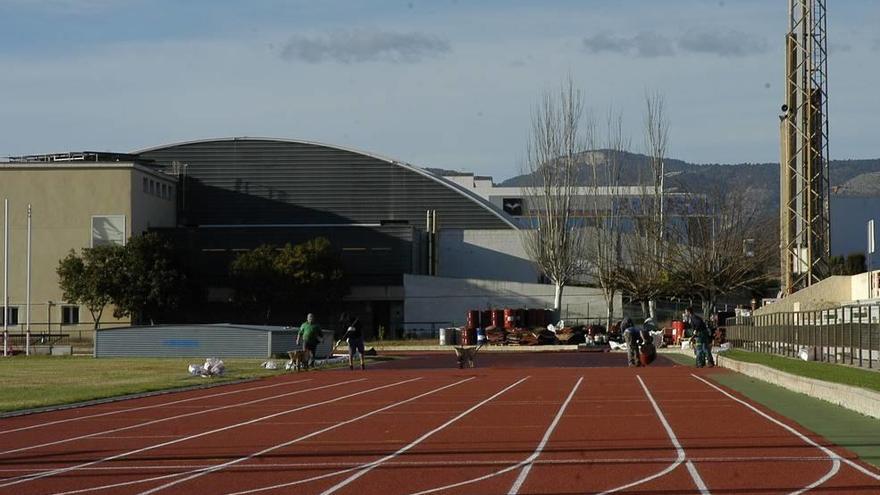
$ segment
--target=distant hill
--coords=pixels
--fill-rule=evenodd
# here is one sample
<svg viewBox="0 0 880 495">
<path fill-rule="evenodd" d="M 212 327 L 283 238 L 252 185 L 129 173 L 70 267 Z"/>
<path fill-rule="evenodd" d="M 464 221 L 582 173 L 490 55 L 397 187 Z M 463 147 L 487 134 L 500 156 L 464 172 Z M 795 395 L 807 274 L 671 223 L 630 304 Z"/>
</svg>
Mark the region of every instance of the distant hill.
<svg viewBox="0 0 880 495">
<path fill-rule="evenodd" d="M 668 157 L 665 161 L 667 174 L 667 190 L 685 190 L 695 192 L 709 192 L 732 187 L 745 188 L 751 197 L 759 201 L 761 209 L 776 214 L 779 202 L 779 163 L 703 164 L 694 164 Z M 830 167 L 830 181 L 833 195 L 845 197 L 880 197 L 880 159 L 862 160 L 832 160 Z M 648 184 L 651 176 L 649 157 L 641 154 L 623 152 L 621 158 L 621 185 L 631 185 Z M 606 162 L 609 150 L 597 150 L 585 152 L 579 175 L 583 184 L 587 183 L 592 174 L 588 164 L 588 153 L 597 158 L 600 165 Z M 513 187 L 527 185 L 534 179 L 526 173 L 504 181 L 499 185 Z M 600 169 L 599 177 L 604 176 Z"/>
</svg>

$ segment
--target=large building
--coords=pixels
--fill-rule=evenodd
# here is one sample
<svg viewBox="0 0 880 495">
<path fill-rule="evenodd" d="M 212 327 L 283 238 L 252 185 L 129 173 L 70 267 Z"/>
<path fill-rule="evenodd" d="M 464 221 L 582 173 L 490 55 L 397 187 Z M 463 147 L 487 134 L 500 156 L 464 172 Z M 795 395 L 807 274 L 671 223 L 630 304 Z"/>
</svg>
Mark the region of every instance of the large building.
<svg viewBox="0 0 880 495">
<path fill-rule="evenodd" d="M 404 162 L 324 144 L 290 140 L 255 138 L 226 138 L 173 144 L 121 154 L 93 153 L 15 157 L 0 165 L 0 198 L 9 197 L 15 213 L 11 254 L 15 266 L 12 299 L 19 309 L 23 300 L 22 206 L 33 202 L 34 230 L 45 247 L 34 251 L 34 263 L 42 268 L 34 277 L 33 312 L 45 311 L 45 305 L 72 306 L 62 300 L 55 273 L 58 262 L 68 251 L 91 246 L 100 224 L 114 227 L 116 234 L 106 236 L 113 242 L 123 242 L 130 236 L 149 229 L 169 238 L 181 249 L 193 254 L 188 266 L 203 288 L 203 300 L 181 319 L 202 323 L 233 321 L 242 316 L 229 304 L 233 291 L 228 276 L 230 263 L 238 254 L 264 244 L 296 244 L 319 236 L 326 237 L 340 254 L 351 289 L 344 302 L 347 310 L 361 316 L 370 332 L 382 325 L 392 329 L 428 327 L 461 323 L 470 301 L 447 293 L 457 283 L 464 294 L 470 280 L 492 280 L 512 286 L 486 285 L 503 292 L 505 305 L 521 299 L 522 304 L 552 305 L 552 291 L 538 284 L 541 275 L 522 249 L 516 219 L 493 200 L 457 182 Z M 446 319 L 405 310 L 405 300 L 416 298 L 423 302 L 411 308 L 445 307 Z M 431 290 L 423 276 L 460 280 L 445 283 L 442 290 Z M 592 295 L 581 292 L 567 306 L 579 308 Z M 481 289 L 480 305 L 494 305 L 491 290 Z M 50 323 L 68 320 L 57 307 Z M 89 319 L 81 307 L 77 320 L 85 327 Z M 601 314 L 598 303 L 591 303 L 595 314 Z M 89 228 L 80 232 L 73 226 L 82 224 Z M 48 315 L 40 324 L 50 324 Z"/>
<path fill-rule="evenodd" d="M 27 282 L 28 204 L 31 209 L 31 293 L 30 320 L 33 331 L 62 333 L 91 328 L 94 321 L 86 309 L 69 303 L 63 299 L 56 272 L 59 261 L 71 251 L 106 243 L 124 244 L 128 238 L 151 228 L 172 227 L 176 224 L 177 179 L 145 163 L 133 155 L 86 152 L 14 157 L 0 165 L 0 209 L 4 199 L 8 200 L 9 210 L 8 270 L 9 284 L 7 325 L 14 329 L 23 329 L 27 322 Z M 103 322 L 115 321 L 108 310 L 103 316 Z M 0 244 L 0 257 L 3 253 L 4 244 Z"/>
</svg>

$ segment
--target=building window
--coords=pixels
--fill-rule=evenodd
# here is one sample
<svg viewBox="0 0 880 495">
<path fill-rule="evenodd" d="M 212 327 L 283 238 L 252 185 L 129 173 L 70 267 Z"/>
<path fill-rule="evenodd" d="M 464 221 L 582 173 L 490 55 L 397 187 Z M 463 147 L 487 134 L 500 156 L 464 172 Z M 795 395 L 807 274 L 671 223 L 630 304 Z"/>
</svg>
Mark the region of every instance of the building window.
<svg viewBox="0 0 880 495">
<path fill-rule="evenodd" d="M 125 234 L 126 230 L 125 223 L 125 215 L 104 215 L 102 216 L 93 216 L 91 220 L 91 247 L 110 244 L 125 245 Z"/>
<path fill-rule="evenodd" d="M 149 183 L 149 190 L 150 194 L 155 194 L 155 182 L 152 180 L 150 180 Z"/>
<path fill-rule="evenodd" d="M 10 306 L 7 309 L 9 318 L 8 319 L 8 326 L 18 325 L 19 322 L 18 317 L 18 307 Z M 2 325 L 4 320 L 3 317 L 3 312 L 0 308 L 0 325 Z"/>
<path fill-rule="evenodd" d="M 148 192 L 148 180 L 145 176 L 145 178 L 143 178 L 143 192 L 146 193 Z"/>
<path fill-rule="evenodd" d="M 169 185 L 168 188 L 168 198 L 169 200 L 173 199 L 174 190 L 173 189 L 173 185 Z"/>
<path fill-rule="evenodd" d="M 167 185 L 163 183 L 161 186 L 161 196 L 163 199 L 167 198 Z"/>
<path fill-rule="evenodd" d="M 76 324 L 80 322 L 79 317 L 79 306 L 62 306 L 62 324 Z"/>
</svg>

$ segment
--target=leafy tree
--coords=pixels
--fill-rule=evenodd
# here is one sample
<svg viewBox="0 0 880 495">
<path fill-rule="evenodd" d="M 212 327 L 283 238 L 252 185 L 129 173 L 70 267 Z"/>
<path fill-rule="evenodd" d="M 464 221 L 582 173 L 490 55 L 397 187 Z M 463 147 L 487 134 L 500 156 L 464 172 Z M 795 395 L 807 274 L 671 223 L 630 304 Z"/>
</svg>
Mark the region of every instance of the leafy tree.
<svg viewBox="0 0 880 495">
<path fill-rule="evenodd" d="M 340 259 L 337 253 L 326 238 L 319 237 L 294 246 L 287 244 L 279 253 L 276 263 L 277 270 L 286 281 L 292 279 L 293 285 L 290 296 L 304 301 L 309 304 L 318 304 L 323 309 L 339 300 L 347 291 Z"/>
<path fill-rule="evenodd" d="M 60 260 L 56 272 L 59 278 L 59 285 L 62 290 L 64 299 L 69 302 L 84 305 L 93 317 L 94 327 L 97 331 L 105 307 L 112 302 L 112 296 L 122 257 L 122 247 L 115 245 L 104 245 L 82 250 L 82 255 L 77 255 L 73 250 L 64 258 Z"/>
<path fill-rule="evenodd" d="M 258 309 L 263 315 L 266 322 L 270 320 L 272 308 L 283 299 L 282 295 L 284 282 L 276 267 L 278 255 L 276 245 L 264 244 L 250 251 L 240 253 L 232 263 L 230 267 L 230 273 L 234 286 L 236 302 L 244 306 Z"/>
<path fill-rule="evenodd" d="M 271 245 L 262 245 L 250 251 L 240 254 L 230 265 L 230 274 L 234 285 L 237 302 L 260 312 L 265 322 L 270 322 L 274 307 L 294 301 L 309 305 L 318 305 L 322 310 L 339 300 L 347 290 L 339 257 L 326 238 L 317 238 L 297 245 L 287 244 L 281 248 Z"/>
<path fill-rule="evenodd" d="M 147 233 L 142 235 L 132 237 L 122 251 L 122 261 L 120 269 L 116 273 L 115 282 L 112 286 L 111 296 L 114 307 L 114 317 L 130 316 L 133 322 L 152 322 L 163 312 L 178 307 L 182 293 L 184 278 L 177 267 L 173 249 L 170 243 L 155 233 Z"/>
<path fill-rule="evenodd" d="M 866 260 L 864 253 L 851 253 L 845 257 L 841 256 L 830 256 L 829 263 L 830 273 L 833 275 L 854 275 L 867 271 Z"/>
</svg>

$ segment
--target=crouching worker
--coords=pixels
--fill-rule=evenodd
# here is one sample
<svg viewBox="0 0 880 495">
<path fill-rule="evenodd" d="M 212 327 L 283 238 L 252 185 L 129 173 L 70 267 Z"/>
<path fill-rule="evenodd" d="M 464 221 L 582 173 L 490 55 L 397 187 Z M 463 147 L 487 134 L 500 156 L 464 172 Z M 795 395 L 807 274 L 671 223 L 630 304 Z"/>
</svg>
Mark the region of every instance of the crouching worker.
<svg viewBox="0 0 880 495">
<path fill-rule="evenodd" d="M 315 316 L 310 312 L 307 316 L 307 321 L 301 324 L 299 330 L 296 343 L 297 347 L 302 346 L 302 349 L 308 351 L 308 358 L 307 367 L 310 368 L 314 367 L 316 353 L 318 344 L 322 341 L 320 326 L 315 321 Z"/>
<path fill-rule="evenodd" d="M 628 366 L 639 366 L 639 361 L 638 357 L 640 336 L 639 329 L 635 327 L 631 319 L 627 317 L 621 322 L 620 326 L 624 342 L 627 346 Z"/>
</svg>

